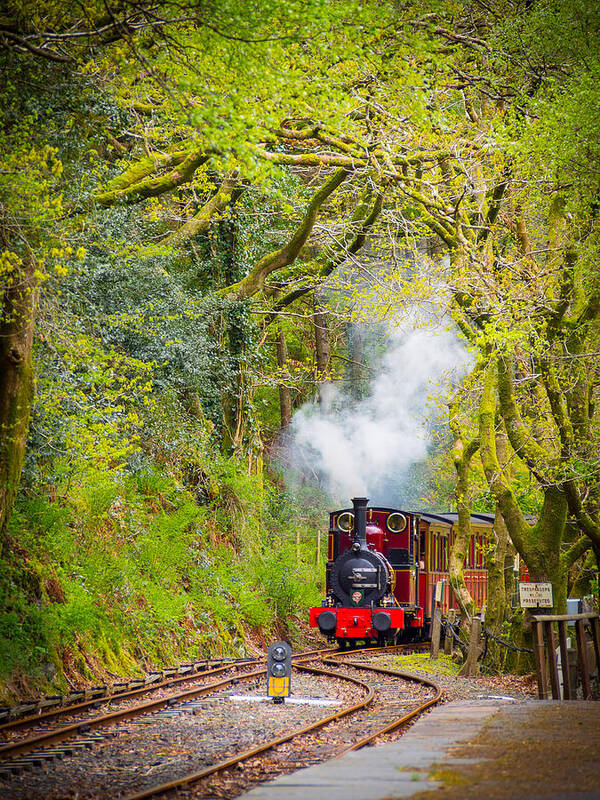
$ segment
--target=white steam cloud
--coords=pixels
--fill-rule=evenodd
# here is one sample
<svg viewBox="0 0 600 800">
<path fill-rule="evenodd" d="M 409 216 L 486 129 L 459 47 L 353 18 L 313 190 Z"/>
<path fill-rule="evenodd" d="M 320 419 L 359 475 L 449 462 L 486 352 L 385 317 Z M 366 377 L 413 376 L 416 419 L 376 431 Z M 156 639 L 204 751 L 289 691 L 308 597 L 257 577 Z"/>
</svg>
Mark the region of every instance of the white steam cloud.
<svg viewBox="0 0 600 800">
<path fill-rule="evenodd" d="M 353 496 L 367 496 L 376 504 L 399 506 L 405 501 L 405 483 L 413 466 L 426 459 L 430 445 L 430 430 L 439 414 L 435 407 L 435 400 L 442 397 L 451 383 L 464 372 L 469 362 L 469 356 L 453 330 L 448 329 L 448 320 L 435 323 L 417 310 L 413 318 L 377 331 L 378 337 L 384 336 L 385 352 L 375 365 L 366 396 L 360 401 L 352 400 L 346 393 L 342 382 L 324 387 L 322 404 L 306 404 L 292 418 L 286 449 L 286 461 L 306 479 L 316 478 L 333 502 L 346 506 Z M 373 326 L 360 326 L 361 330 L 374 332 Z"/>
</svg>

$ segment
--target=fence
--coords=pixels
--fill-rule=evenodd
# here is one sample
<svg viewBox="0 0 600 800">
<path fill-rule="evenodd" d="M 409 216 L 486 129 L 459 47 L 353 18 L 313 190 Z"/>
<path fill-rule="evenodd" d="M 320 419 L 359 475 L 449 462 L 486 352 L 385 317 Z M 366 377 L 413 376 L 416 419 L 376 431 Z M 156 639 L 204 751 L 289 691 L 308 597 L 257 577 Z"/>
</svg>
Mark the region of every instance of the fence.
<svg viewBox="0 0 600 800">
<path fill-rule="evenodd" d="M 571 679 L 571 674 L 567 639 L 568 623 L 574 623 L 576 639 L 577 659 L 584 699 L 592 699 L 587 640 L 585 629 L 586 623 L 590 628 L 596 664 L 596 672 L 600 671 L 600 630 L 599 615 L 595 613 L 566 615 L 532 615 L 534 648 L 537 676 L 539 699 L 545 699 L 549 697 L 548 684 L 549 680 L 552 699 L 576 699 L 576 690 Z M 562 698 L 559 674 L 559 654 L 560 656 L 560 671 L 562 675 Z M 558 623 L 558 647 L 557 644 L 554 623 Z"/>
</svg>

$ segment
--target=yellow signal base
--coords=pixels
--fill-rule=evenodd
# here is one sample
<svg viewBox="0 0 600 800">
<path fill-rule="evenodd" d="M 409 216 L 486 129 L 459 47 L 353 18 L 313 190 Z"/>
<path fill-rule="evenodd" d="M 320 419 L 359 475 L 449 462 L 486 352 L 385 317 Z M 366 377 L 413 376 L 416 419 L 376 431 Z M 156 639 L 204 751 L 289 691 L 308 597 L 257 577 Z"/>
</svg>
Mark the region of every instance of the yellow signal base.
<svg viewBox="0 0 600 800">
<path fill-rule="evenodd" d="M 285 697 L 289 696 L 290 690 L 290 677 L 276 677 L 270 676 L 268 684 L 268 696 L 273 697 Z"/>
</svg>

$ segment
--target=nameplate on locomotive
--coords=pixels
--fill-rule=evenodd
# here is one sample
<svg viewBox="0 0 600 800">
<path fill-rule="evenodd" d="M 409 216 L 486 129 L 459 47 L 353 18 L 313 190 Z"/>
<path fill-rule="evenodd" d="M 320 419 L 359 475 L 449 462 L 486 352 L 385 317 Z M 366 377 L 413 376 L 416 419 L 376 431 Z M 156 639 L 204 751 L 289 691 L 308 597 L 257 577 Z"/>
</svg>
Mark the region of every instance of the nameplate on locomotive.
<svg viewBox="0 0 600 800">
<path fill-rule="evenodd" d="M 354 568 L 349 577 L 352 582 L 353 588 L 378 588 L 378 583 L 368 582 L 365 581 L 372 581 L 374 576 L 377 572 L 376 568 L 364 567 Z"/>
</svg>

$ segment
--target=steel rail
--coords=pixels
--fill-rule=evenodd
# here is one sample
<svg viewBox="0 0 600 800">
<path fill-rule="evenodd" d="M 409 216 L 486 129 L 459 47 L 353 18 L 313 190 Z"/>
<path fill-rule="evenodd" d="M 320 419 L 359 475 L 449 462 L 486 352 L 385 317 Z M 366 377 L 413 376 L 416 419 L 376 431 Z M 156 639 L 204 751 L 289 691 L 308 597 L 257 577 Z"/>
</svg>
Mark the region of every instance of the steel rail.
<svg viewBox="0 0 600 800">
<path fill-rule="evenodd" d="M 411 643 L 401 643 L 375 647 L 368 646 L 359 648 L 355 648 L 351 650 L 335 650 L 330 657 L 340 659 L 340 663 L 345 663 L 341 660 L 359 653 L 364 653 L 368 654 L 375 653 L 383 653 L 398 650 L 407 650 L 416 651 L 425 650 L 430 648 L 430 642 L 413 642 Z M 327 651 L 320 651 L 322 655 L 327 655 Z"/>
<path fill-rule="evenodd" d="M 93 729 L 107 726 L 117 722 L 151 712 L 172 704 L 173 700 L 184 701 L 193 699 L 216 689 L 227 686 L 234 681 L 250 679 L 261 675 L 265 672 L 264 668 L 250 672 L 234 675 L 223 680 L 192 689 L 178 694 L 140 704 L 133 707 L 120 710 L 69 725 L 54 731 L 49 731 L 17 742 L 13 742 L 0 746 L 0 758 L 5 759 L 16 755 L 30 752 L 38 748 L 66 740 L 80 733 L 87 733 Z"/>
<path fill-rule="evenodd" d="M 0 734 L 5 732 L 33 726 L 39 722 L 45 722 L 56 718 L 88 709 L 108 702 L 138 697 L 144 694 L 153 692 L 162 688 L 169 688 L 175 684 L 197 679 L 208 675 L 217 674 L 236 666 L 234 663 L 223 666 L 165 678 L 164 680 L 133 689 L 120 692 L 101 695 L 85 701 L 53 709 L 43 713 L 19 719 L 0 725 Z"/>
<path fill-rule="evenodd" d="M 246 667 L 263 662 L 266 657 L 262 658 L 232 660 L 221 666 L 216 666 L 211 669 L 198 670 L 181 674 L 174 674 L 165 678 L 161 681 L 124 691 L 97 696 L 85 701 L 55 708 L 43 713 L 21 718 L 0 725 L 0 734 L 6 732 L 34 726 L 38 723 L 50 721 L 57 718 L 89 709 L 107 703 L 135 698 L 143 695 L 208 676 L 218 674 L 239 667 Z M 320 654 L 333 653 L 335 649 L 309 651 L 295 655 L 292 659 L 300 659 Z M 0 756 L 3 751 L 0 745 Z M 80 721 L 80 725 L 86 724 Z"/>
<path fill-rule="evenodd" d="M 361 701 L 291 733 L 285 734 L 242 753 L 197 772 L 189 774 L 173 781 L 158 785 L 126 797 L 122 800 L 144 800 L 159 795 L 171 793 L 238 764 L 292 739 L 318 729 L 327 724 L 364 708 L 372 702 L 376 691 L 362 680 L 315 667 L 295 664 L 294 668 L 303 671 L 344 679 L 362 687 L 367 690 L 367 696 Z"/>
<path fill-rule="evenodd" d="M 158 785 L 134 794 L 126 796 L 123 800 L 142 800 L 171 793 L 237 765 L 270 749 L 305 734 L 323 727 L 329 723 L 355 712 L 363 709 L 371 703 L 375 695 L 375 689 L 364 681 L 329 670 L 303 665 L 295 665 L 296 669 L 349 681 L 364 687 L 369 694 L 362 701 L 296 731 L 277 738 L 197 772 L 188 774 L 179 779 Z M 356 743 L 339 754 L 336 758 L 351 750 L 364 746 L 372 739 L 402 725 L 438 701 L 442 694 L 441 689 L 427 678 L 384 668 L 376 668 L 370 667 L 370 671 L 390 674 L 395 677 L 414 681 L 432 686 L 436 691 L 436 697 L 421 704 L 410 712 L 369 737 Z M 377 648 L 362 648 L 354 652 L 388 651 L 407 648 L 412 645 L 395 645 L 391 647 Z M 355 665 L 350 662 L 340 660 L 341 656 L 349 653 L 338 652 L 332 658 L 322 660 L 338 667 L 342 664 Z M 356 666 L 362 669 L 365 667 L 361 664 Z"/>
<path fill-rule="evenodd" d="M 233 674 L 225 679 L 155 700 L 118 710 L 65 726 L 57 730 L 43 732 L 31 737 L 0 745 L 0 763 L 14 756 L 31 752 L 39 748 L 64 741 L 74 736 L 127 719 L 158 710 L 173 703 L 173 701 L 184 702 L 229 685 L 234 681 L 250 679 L 264 674 L 266 670 L 266 661 L 264 666 L 250 672 Z M 315 654 L 332 653 L 334 650 L 318 650 L 297 654 L 294 658 L 294 663 L 314 658 Z M 187 680 L 193 680 L 211 673 L 205 671 L 195 676 L 186 675 Z M 214 670 L 215 673 L 231 670 L 232 664 Z M 62 712 L 67 713 L 74 711 L 72 706 Z M 140 690 L 135 690 L 127 696 L 132 696 Z M 114 699 L 125 699 L 122 694 Z M 249 663 L 261 663 L 263 659 L 255 661 Z M 182 675 L 178 682 L 185 680 Z"/>
<path fill-rule="evenodd" d="M 443 694 L 443 690 L 434 682 L 425 677 L 406 672 L 383 667 L 369 666 L 358 662 L 344 661 L 343 664 L 354 668 L 393 676 L 427 685 L 434 689 L 437 694 L 400 718 L 349 746 L 336 755 L 336 759 L 348 752 L 360 749 L 382 735 L 390 732 L 405 724 L 424 711 L 439 702 Z M 324 663 L 340 664 L 336 659 L 324 659 Z"/>
<path fill-rule="evenodd" d="M 63 712 L 85 703 L 103 702 L 114 697 L 121 697 L 139 689 L 148 688 L 182 676 L 188 677 L 196 673 L 205 672 L 212 667 L 223 666 L 227 663 L 233 665 L 255 661 L 251 658 L 218 658 L 214 659 L 199 659 L 172 667 L 168 667 L 148 673 L 143 677 L 126 679 L 110 684 L 98 685 L 71 691 L 68 695 L 46 696 L 37 699 L 25 700 L 15 706 L 0 710 L 0 732 L 13 729 L 21 724 L 28 725 L 43 717 L 46 713 Z"/>
</svg>

